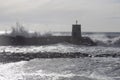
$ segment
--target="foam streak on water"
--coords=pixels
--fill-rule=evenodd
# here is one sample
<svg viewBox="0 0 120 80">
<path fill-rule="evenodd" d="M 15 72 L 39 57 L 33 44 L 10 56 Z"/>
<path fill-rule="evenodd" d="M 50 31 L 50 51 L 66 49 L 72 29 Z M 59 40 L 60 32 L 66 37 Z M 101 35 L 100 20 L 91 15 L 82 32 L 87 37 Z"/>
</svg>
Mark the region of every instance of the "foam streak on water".
<svg viewBox="0 0 120 80">
<path fill-rule="evenodd" d="M 67 58 L 41 59 L 33 59 L 29 61 L 23 61 L 7 63 L 0 63 L 0 80 L 120 80 L 120 58 L 104 57 L 87 57 L 83 58 Z M 92 35 L 87 35 L 90 37 L 100 45 L 96 46 L 84 46 L 74 45 L 66 43 L 61 43 L 52 45 L 36 46 L 0 46 L 0 53 L 3 52 L 5 52 L 10 55 L 13 53 L 22 53 L 24 54 L 29 53 L 44 52 L 57 52 L 61 53 L 70 52 L 77 52 L 86 53 L 94 56 L 98 54 L 116 54 L 114 53 L 120 54 L 120 46 L 119 48 L 120 43 L 120 39 L 118 35 L 116 36 L 112 35 L 114 36 L 102 35 L 101 37 L 95 34 L 90 34 Z"/>
<path fill-rule="evenodd" d="M 84 58 L 73 59 L 69 59 L 65 58 L 67 59 L 36 59 L 29 61 L 24 61 L 13 63 L 1 64 L 0 67 L 0 80 L 119 80 L 120 74 L 120 68 L 119 70 L 120 64 L 120 59 L 118 58 Z"/>
<path fill-rule="evenodd" d="M 93 55 L 102 54 L 116 54 L 114 53 L 120 54 L 120 48 L 118 47 L 110 47 L 96 46 L 81 46 L 69 44 L 65 44 L 61 43 L 63 44 L 48 45 L 42 46 L 23 46 L 25 47 L 19 46 L 6 46 L 8 47 L 4 46 L 0 46 L 0 52 L 6 52 L 7 54 L 16 53 L 23 53 L 23 54 L 27 53 L 31 53 L 44 52 L 57 52 L 61 53 L 72 52 L 78 52 L 85 53 L 95 56 Z"/>
</svg>

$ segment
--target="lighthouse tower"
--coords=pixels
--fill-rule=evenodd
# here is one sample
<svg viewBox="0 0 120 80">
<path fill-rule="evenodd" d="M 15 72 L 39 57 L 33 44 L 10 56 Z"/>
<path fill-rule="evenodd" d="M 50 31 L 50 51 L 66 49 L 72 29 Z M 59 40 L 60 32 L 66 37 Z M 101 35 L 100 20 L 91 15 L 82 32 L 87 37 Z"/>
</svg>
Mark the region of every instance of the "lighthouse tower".
<svg viewBox="0 0 120 80">
<path fill-rule="evenodd" d="M 72 38 L 75 39 L 80 39 L 81 37 L 81 24 L 78 24 L 78 21 L 76 19 L 76 24 L 73 24 L 72 27 Z"/>
</svg>

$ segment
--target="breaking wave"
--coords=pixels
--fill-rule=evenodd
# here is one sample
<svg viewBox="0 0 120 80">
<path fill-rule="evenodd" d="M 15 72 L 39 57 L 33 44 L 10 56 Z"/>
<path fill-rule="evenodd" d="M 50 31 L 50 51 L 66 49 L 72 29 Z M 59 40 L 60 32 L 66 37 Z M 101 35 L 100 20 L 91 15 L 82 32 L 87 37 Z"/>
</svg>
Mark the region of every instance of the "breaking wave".
<svg viewBox="0 0 120 80">
<path fill-rule="evenodd" d="M 51 52 L 58 53 L 69 53 L 69 52 L 73 53 L 77 52 L 84 53 L 91 55 L 92 55 L 92 57 L 88 57 L 72 58 L 46 58 L 48 59 L 40 58 L 35 58 L 28 60 L 21 60 L 17 62 L 12 62 L 12 61 L 8 63 L 1 62 L 0 65 L 0 80 L 120 80 L 120 37 L 119 35 L 111 34 L 113 35 L 103 34 L 90 34 L 88 35 L 83 35 L 89 37 L 99 45 L 100 46 L 88 46 L 78 45 L 74 45 L 67 43 L 61 43 L 49 45 L 39 46 L 0 46 L 0 53 L 6 53 L 8 57 L 9 56 L 13 53 L 19 54 L 20 53 L 24 54 L 31 53 L 33 54 L 41 52 L 45 53 L 49 52 L 50 54 Z M 111 56 L 116 56 L 113 54 L 119 55 L 119 57 L 114 57 L 114 58 Z M 112 46 L 110 47 L 105 47 L 107 46 Z M 19 55 L 18 57 L 14 57 L 16 58 L 20 57 Z M 0 58 L 1 60 L 3 57 Z M 22 58 L 24 57 L 22 56 L 21 56 Z M 113 47 L 116 46 L 118 47 Z"/>
<path fill-rule="evenodd" d="M 93 32 L 87 33 L 89 32 L 83 32 L 82 35 L 86 37 L 86 36 L 91 38 L 94 42 L 96 42 L 98 46 L 107 46 L 120 47 L 120 33 L 118 32 L 109 32 L 111 33 L 107 32 L 106 33 L 102 32 L 100 33 L 96 32 L 98 33 Z M 59 32 L 57 33 L 52 33 L 50 34 L 55 35 L 60 36 L 58 35 L 62 36 L 66 36 L 67 35 L 68 36 L 69 35 L 70 37 L 71 33 L 69 32 L 63 33 L 62 31 L 61 33 Z"/>
<path fill-rule="evenodd" d="M 95 42 L 98 44 L 96 45 L 103 46 L 111 46 L 116 47 L 114 46 L 120 47 L 120 34 L 116 36 L 115 34 L 110 35 L 112 34 L 108 35 L 110 34 L 93 34 L 91 35 L 86 35 L 89 37 Z"/>
<path fill-rule="evenodd" d="M 120 33 L 118 32 L 99 32 L 101 33 L 97 32 L 84 32 L 83 31 L 82 36 L 89 37 L 95 42 L 96 42 L 98 46 L 114 46 L 112 47 L 117 46 L 119 47 L 120 45 Z M 60 32 L 56 33 L 52 33 L 52 35 L 55 35 L 60 36 L 58 35 L 62 36 L 66 36 L 67 35 L 68 36 L 69 35 L 70 37 L 71 33 L 70 32 L 62 33 L 64 32 Z"/>
</svg>

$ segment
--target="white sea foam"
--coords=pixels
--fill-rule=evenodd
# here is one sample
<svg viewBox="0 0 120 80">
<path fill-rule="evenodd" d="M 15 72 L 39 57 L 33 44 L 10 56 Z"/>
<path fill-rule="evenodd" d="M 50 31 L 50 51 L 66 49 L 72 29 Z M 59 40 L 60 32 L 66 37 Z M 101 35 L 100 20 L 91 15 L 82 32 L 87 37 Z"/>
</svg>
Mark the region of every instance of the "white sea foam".
<svg viewBox="0 0 120 80">
<path fill-rule="evenodd" d="M 13 63 L 1 64 L 0 67 L 0 80 L 115 80 L 119 79 L 119 74 L 120 71 L 115 71 L 113 75 L 112 72 L 112 70 L 117 67 L 120 67 L 119 64 L 120 66 L 119 58 L 113 59 L 115 58 L 90 58 L 81 58 L 77 59 L 36 59 L 29 61 L 24 61 Z M 118 75 L 114 75 L 115 73 L 118 74 Z M 115 64 L 117 65 L 112 65 Z"/>
<path fill-rule="evenodd" d="M 97 43 L 98 46 L 110 46 L 114 47 L 115 46 L 119 47 L 120 45 L 120 34 L 118 35 L 117 33 L 117 35 L 113 33 L 112 35 L 106 34 L 98 34 L 86 35 L 86 36 L 90 37 L 93 41 Z"/>
<path fill-rule="evenodd" d="M 0 80 L 120 80 L 120 58 L 115 58 L 107 57 L 109 58 L 103 57 L 105 58 L 94 57 L 90 58 L 88 57 L 86 58 L 78 58 L 70 59 L 66 58 L 52 59 L 35 59 L 28 61 L 13 62 L 4 64 L 2 62 L 0 65 Z M 67 43 L 60 43 L 52 45 L 36 46 L 0 46 L 0 52 L 6 52 L 7 54 L 16 53 L 20 53 L 20 52 L 24 54 L 28 53 L 45 52 L 58 52 L 62 53 L 67 52 L 78 52 L 90 54 L 94 56 L 94 55 L 99 54 L 113 54 L 115 53 L 120 54 L 120 46 L 119 48 L 120 37 L 118 36 L 117 36 L 110 38 L 105 35 L 99 36 L 99 38 L 93 34 L 87 36 L 91 37 L 94 41 L 103 42 L 104 42 L 104 47 L 103 44 L 96 46 L 84 46 L 74 45 Z M 105 46 L 106 45 L 108 46 Z M 115 47 L 116 46 L 118 47 Z"/>
<path fill-rule="evenodd" d="M 74 52 L 78 52 L 85 53 L 95 56 L 93 55 L 102 54 L 116 54 L 114 53 L 119 54 L 120 54 L 120 48 L 118 47 L 109 47 L 95 46 L 81 46 L 69 44 L 65 44 L 61 43 L 63 44 L 48 45 L 40 46 L 23 46 L 25 47 L 19 46 L 0 46 L 0 52 L 6 52 L 7 54 L 16 53 L 24 53 L 22 54 L 30 53 L 45 52 L 56 52 L 61 53 Z"/>
</svg>

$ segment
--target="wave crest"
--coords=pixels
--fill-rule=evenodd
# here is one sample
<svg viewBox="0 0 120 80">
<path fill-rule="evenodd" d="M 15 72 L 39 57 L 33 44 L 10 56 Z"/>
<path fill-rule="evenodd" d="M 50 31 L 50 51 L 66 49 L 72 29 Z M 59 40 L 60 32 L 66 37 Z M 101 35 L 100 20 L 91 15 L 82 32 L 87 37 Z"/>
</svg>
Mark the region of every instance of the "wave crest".
<svg viewBox="0 0 120 80">
<path fill-rule="evenodd" d="M 89 37 L 99 46 L 116 46 L 120 47 L 120 36 L 119 35 L 117 36 L 113 34 L 114 35 L 102 34 L 91 34 L 93 35 L 88 35 L 88 37 Z"/>
</svg>

